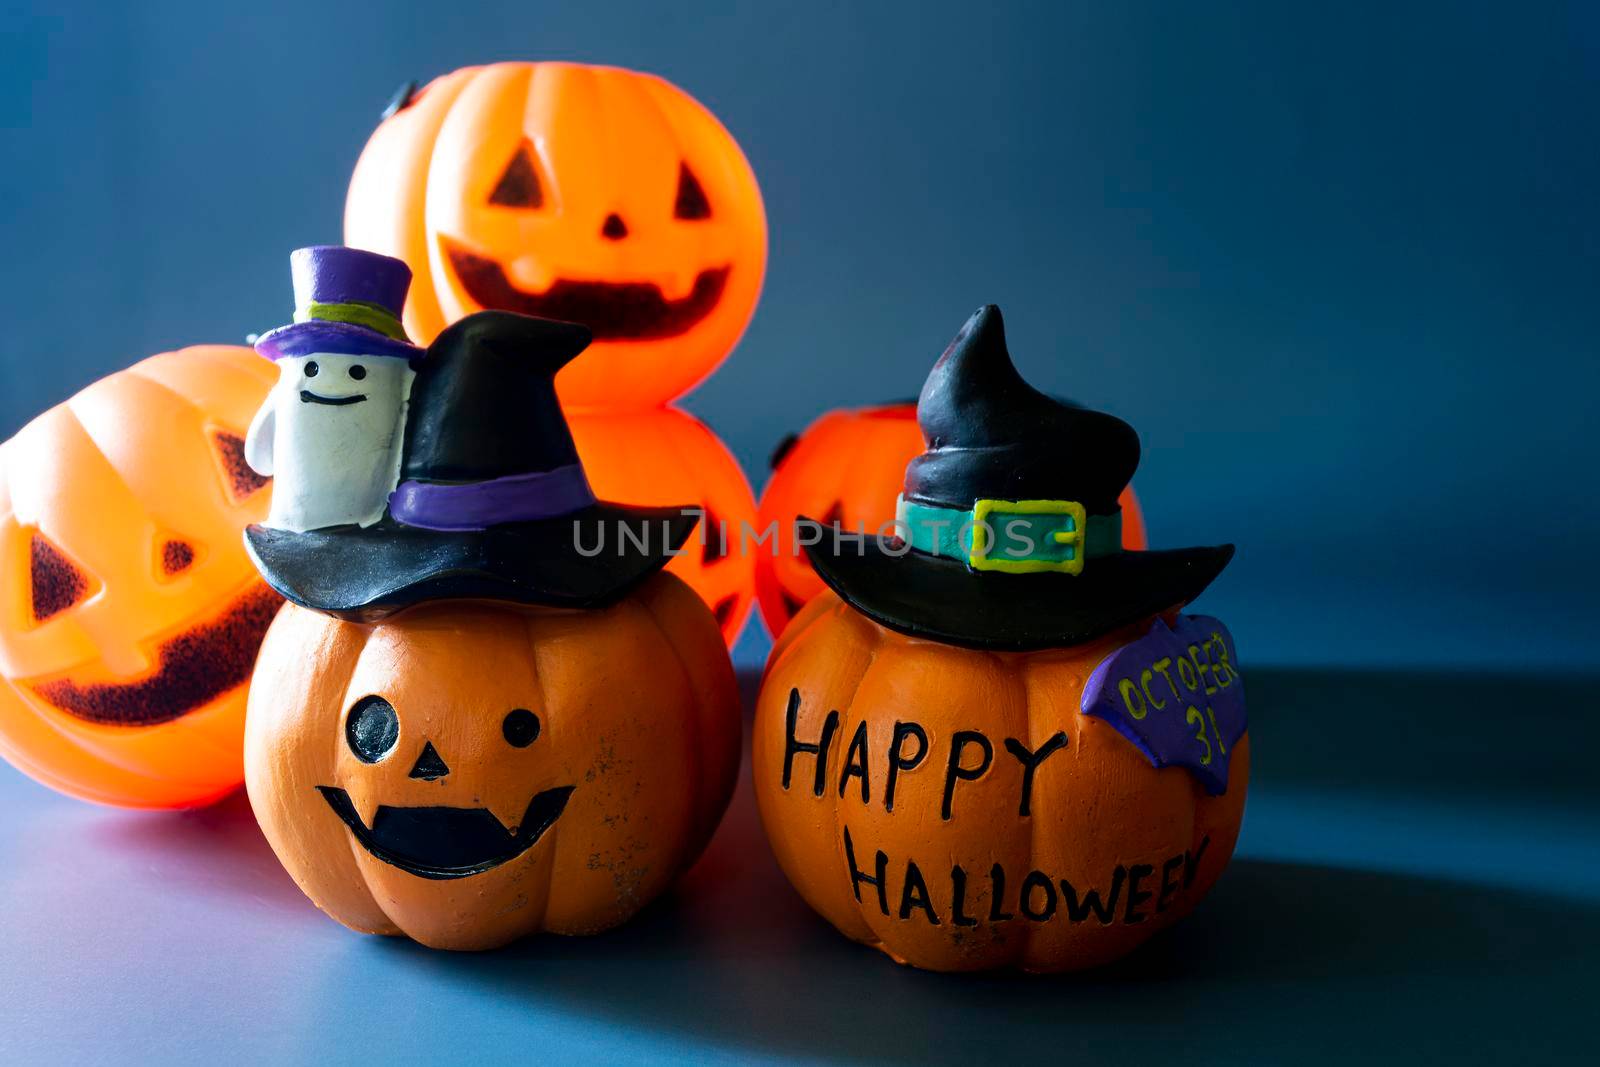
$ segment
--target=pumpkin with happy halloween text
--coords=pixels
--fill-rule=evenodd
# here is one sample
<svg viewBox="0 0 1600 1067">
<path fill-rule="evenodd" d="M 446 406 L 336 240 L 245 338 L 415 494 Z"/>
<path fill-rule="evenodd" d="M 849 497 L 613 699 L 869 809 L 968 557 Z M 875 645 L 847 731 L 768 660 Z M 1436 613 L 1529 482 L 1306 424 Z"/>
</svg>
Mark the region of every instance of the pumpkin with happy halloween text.
<svg viewBox="0 0 1600 1067">
<path fill-rule="evenodd" d="M 817 419 L 804 432 L 786 439 L 773 454 L 771 476 L 761 496 L 756 521 L 756 530 L 776 529 L 772 550 L 759 553 L 754 561 L 756 594 L 762 617 L 772 635 L 781 634 L 797 610 L 825 588 L 796 541 L 795 522 L 799 516 L 815 517 L 825 525 L 842 524 L 845 529 L 876 532 L 894 521 L 896 496 L 907 464 L 925 447 L 915 419 L 914 402 L 830 411 Z M 1146 548 L 1145 528 L 1139 504 L 1131 486 L 1121 493 L 1123 547 L 1130 549 Z"/>
<path fill-rule="evenodd" d="M 572 414 L 567 419 L 592 486 L 601 497 L 663 506 L 692 500 L 701 508 L 704 517 L 682 552 L 666 568 L 690 585 L 712 610 L 730 648 L 739 634 L 752 606 L 754 558 L 741 549 L 743 531 L 754 522 L 756 508 L 751 490 L 738 464 L 714 433 L 692 416 L 673 407 L 639 412 Z"/>
<path fill-rule="evenodd" d="M 1077 647 L 1029 652 L 976 650 L 907 636 L 866 618 L 827 589 L 801 611 L 776 644 L 763 681 L 753 729 L 753 775 L 763 824 L 778 863 L 807 903 L 847 936 L 925 969 L 1054 971 L 1094 966 L 1119 957 L 1190 912 L 1228 864 L 1240 828 L 1249 773 L 1248 735 L 1232 744 L 1227 791 L 1213 798 L 1180 767 L 1155 767 L 1111 725 L 1077 711 L 1087 681 L 1099 662 L 1138 634 L 1135 628 Z"/>
<path fill-rule="evenodd" d="M 425 345 L 450 323 L 479 310 L 495 309 L 587 324 L 594 344 L 557 377 L 558 392 L 566 409 L 632 409 L 660 405 L 689 390 L 730 353 L 753 313 L 763 278 L 767 248 L 765 215 L 754 175 L 735 142 L 710 111 L 659 77 L 615 68 L 555 62 L 517 62 L 465 68 L 436 79 L 418 92 L 404 91 L 362 152 L 349 187 L 345 220 L 346 243 L 399 257 L 416 274 L 403 317 L 410 337 Z"/>
<path fill-rule="evenodd" d="M 9 576 L 0 589 L 0 751 L 23 772 L 64 793 L 112 805 L 160 808 L 206 804 L 240 783 L 245 690 L 258 645 L 281 602 L 253 571 L 239 541 L 243 526 L 266 515 L 270 484 L 248 468 L 243 455 L 244 429 L 273 382 L 272 369 L 246 348 L 199 346 L 152 357 L 94 384 L 28 424 L 0 448 L 0 564 Z"/>
<path fill-rule="evenodd" d="M 685 584 L 670 575 L 656 575 L 631 596 L 600 611 L 464 601 L 424 603 L 374 624 L 349 622 L 290 604 L 266 637 L 252 687 L 245 743 L 247 785 L 255 814 L 277 855 L 310 898 L 330 916 L 357 931 L 406 935 L 432 947 L 485 950 L 540 931 L 588 935 L 621 923 L 661 892 L 700 854 L 728 802 L 739 761 L 741 723 L 733 672 L 711 615 Z"/>
<path fill-rule="evenodd" d="M 895 538 L 827 538 L 806 548 L 827 589 L 802 608 L 772 650 L 756 704 L 752 765 L 758 807 L 777 861 L 804 899 L 844 934 L 916 967 L 952 971 L 1006 968 L 1045 972 L 1091 967 L 1118 958 L 1188 913 L 1212 886 L 1231 856 L 1243 815 L 1251 753 L 1234 644 L 1219 620 L 1179 613 L 1227 565 L 1233 546 L 1153 551 L 1126 550 L 1118 499 L 1138 463 L 1138 435 L 1119 419 L 1055 400 L 1027 386 L 1010 360 L 997 307 L 975 313 L 936 364 L 918 401 L 917 418 L 929 446 L 906 466 Z"/>
</svg>

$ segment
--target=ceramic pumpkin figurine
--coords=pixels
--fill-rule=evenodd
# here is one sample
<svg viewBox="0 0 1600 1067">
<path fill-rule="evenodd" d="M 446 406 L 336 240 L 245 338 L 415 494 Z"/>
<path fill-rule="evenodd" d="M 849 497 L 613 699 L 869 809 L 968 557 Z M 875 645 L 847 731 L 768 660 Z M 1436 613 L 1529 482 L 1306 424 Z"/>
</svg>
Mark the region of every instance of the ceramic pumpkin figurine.
<svg viewBox="0 0 1600 1067">
<path fill-rule="evenodd" d="M 610 499 L 623 499 L 646 505 L 668 505 L 692 500 L 704 515 L 682 552 L 669 563 L 666 570 L 686 582 L 712 610 L 731 649 L 749 614 L 753 599 L 754 553 L 740 551 L 742 532 L 755 522 L 756 508 L 750 487 L 736 460 L 712 431 L 688 413 L 670 407 L 636 412 L 571 414 L 568 419 L 582 463 L 597 494 Z"/>
<path fill-rule="evenodd" d="M 707 109 L 658 77 L 615 68 L 548 62 L 469 67 L 436 79 L 419 92 L 403 89 L 359 159 L 349 189 L 345 221 L 346 243 L 402 258 L 417 274 L 404 315 L 407 329 L 418 341 L 431 341 L 446 325 L 479 310 L 504 310 L 586 324 L 595 340 L 556 380 L 566 409 L 626 410 L 661 405 L 691 389 L 730 353 L 754 312 L 766 264 L 766 222 L 755 177 L 735 141 Z"/>
<path fill-rule="evenodd" d="M 273 849 L 307 895 L 333 918 L 358 931 L 404 935 L 439 949 L 488 949 L 535 932 L 592 933 L 623 922 L 660 892 L 699 855 L 727 804 L 738 763 L 740 720 L 733 672 L 714 617 L 685 584 L 660 570 L 700 519 L 692 507 L 634 508 L 596 500 L 556 399 L 552 378 L 589 341 L 586 327 L 485 311 L 459 320 L 409 361 L 416 373 L 394 428 L 402 440 L 397 480 L 382 518 L 303 530 L 269 520 L 246 530 L 247 549 L 269 583 L 291 601 L 269 631 L 252 683 L 245 743 L 246 780 L 253 809 Z M 315 321 L 360 288 L 312 302 L 312 316 L 262 339 L 264 354 L 385 345 L 380 335 L 363 339 Z M 319 484 L 366 486 L 332 472 Z M 358 266 L 363 252 L 323 249 Z M 344 381 L 333 396 L 359 395 Z"/>
<path fill-rule="evenodd" d="M 34 420 L 0 448 L 0 582 L 0 754 L 34 779 L 72 796 L 127 807 L 164 808 L 202 805 L 231 791 L 240 783 L 245 688 L 258 645 L 281 601 L 258 579 L 239 543 L 243 526 L 267 514 L 270 484 L 245 465 L 244 430 L 271 383 L 271 372 L 246 348 L 199 346 L 154 356 L 92 385 Z"/>
<path fill-rule="evenodd" d="M 772 550 L 756 554 L 754 582 L 762 617 L 770 633 L 780 635 L 799 608 L 825 588 L 800 546 L 795 524 L 800 515 L 816 516 L 825 527 L 841 523 L 846 530 L 873 533 L 886 529 L 895 519 L 895 503 L 906 467 L 923 449 L 923 438 L 916 422 L 914 401 L 827 412 L 798 435 L 790 435 L 775 450 L 770 463 L 772 473 L 760 500 L 755 529 L 775 531 Z M 1146 548 L 1144 521 L 1131 485 L 1120 494 L 1123 548 Z"/>
<path fill-rule="evenodd" d="M 488 949 L 538 931 L 585 935 L 617 925 L 658 894 L 699 855 L 727 805 L 740 739 L 731 668 L 703 605 L 677 578 L 658 574 L 611 607 L 587 611 L 455 600 L 424 604 L 369 626 L 291 606 L 264 645 L 251 707 L 247 748 L 251 800 L 266 836 L 305 892 L 332 917 L 360 932 L 408 935 L 430 947 Z"/>
<path fill-rule="evenodd" d="M 908 964 L 931 969 L 1060 971 L 1096 965 L 1121 956 L 1192 909 L 1227 865 L 1242 818 L 1249 762 L 1242 686 L 1231 636 L 1218 620 L 1179 613 L 1230 560 L 1232 547 L 1130 552 L 1121 546 L 1118 498 L 1138 464 L 1138 436 L 1121 420 L 1051 399 L 1023 383 L 1006 352 L 998 308 L 988 307 L 972 317 L 935 366 L 919 399 L 918 417 L 929 447 L 908 466 L 898 508 L 899 539 L 825 539 L 807 550 L 829 589 L 803 608 L 773 649 L 758 698 L 753 744 L 753 775 L 763 823 L 778 861 L 802 896 L 842 932 Z"/>
</svg>

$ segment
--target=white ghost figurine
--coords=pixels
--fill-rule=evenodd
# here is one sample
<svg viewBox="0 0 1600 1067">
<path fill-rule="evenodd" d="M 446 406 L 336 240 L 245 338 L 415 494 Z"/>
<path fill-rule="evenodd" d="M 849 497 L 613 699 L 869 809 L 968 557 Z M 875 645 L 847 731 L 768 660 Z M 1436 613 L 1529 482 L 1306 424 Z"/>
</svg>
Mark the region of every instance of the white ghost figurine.
<svg viewBox="0 0 1600 1067">
<path fill-rule="evenodd" d="M 296 301 L 295 322 L 258 338 L 255 350 L 279 364 L 280 378 L 253 420 L 245 441 L 245 459 L 255 471 L 274 480 L 272 502 L 265 526 L 296 532 L 350 524 L 368 527 L 381 519 L 398 481 L 414 360 L 421 359 L 424 350 L 408 342 L 398 317 L 412 274 L 402 261 L 374 253 L 337 246 L 320 246 L 297 250 L 290 256 Z"/>
</svg>

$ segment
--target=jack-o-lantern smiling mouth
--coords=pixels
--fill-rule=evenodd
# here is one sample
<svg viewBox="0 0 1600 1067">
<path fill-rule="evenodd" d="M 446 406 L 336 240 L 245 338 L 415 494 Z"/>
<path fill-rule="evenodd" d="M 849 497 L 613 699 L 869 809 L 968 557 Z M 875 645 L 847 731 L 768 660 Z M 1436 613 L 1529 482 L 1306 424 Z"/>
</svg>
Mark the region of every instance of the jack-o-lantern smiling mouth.
<svg viewBox="0 0 1600 1067">
<path fill-rule="evenodd" d="M 467 877 L 493 869 L 529 850 L 561 815 L 574 788 L 567 786 L 544 790 L 532 798 L 517 829 L 509 829 L 488 809 L 435 806 L 394 807 L 378 806 L 370 827 L 363 823 L 345 789 L 329 786 L 316 787 L 359 843 L 375 858 L 421 878 L 440 880 Z"/>
<path fill-rule="evenodd" d="M 264 585 L 255 585 L 230 604 L 215 620 L 202 624 L 163 642 L 156 653 L 157 669 L 147 677 L 132 682 L 81 682 L 65 677 L 32 685 L 37 695 L 57 709 L 84 721 L 113 726 L 152 726 L 171 721 L 209 703 L 248 680 L 265 633 L 284 601 Z"/>
<path fill-rule="evenodd" d="M 441 242 L 451 267 L 468 297 L 483 309 L 516 312 L 532 316 L 581 323 L 589 327 L 596 341 L 648 341 L 678 336 L 690 330 L 714 309 L 722 297 L 731 269 L 729 265 L 700 271 L 689 294 L 678 300 L 668 300 L 656 284 L 645 282 L 619 283 L 558 279 L 540 294 L 514 287 L 500 263 L 446 241 Z"/>
</svg>

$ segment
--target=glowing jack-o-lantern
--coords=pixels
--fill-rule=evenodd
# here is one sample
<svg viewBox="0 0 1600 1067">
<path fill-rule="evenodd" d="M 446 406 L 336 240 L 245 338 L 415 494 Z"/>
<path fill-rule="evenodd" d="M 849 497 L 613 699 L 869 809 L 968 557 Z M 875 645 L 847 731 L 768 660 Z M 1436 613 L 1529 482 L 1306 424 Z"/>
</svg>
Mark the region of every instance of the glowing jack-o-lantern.
<svg viewBox="0 0 1600 1067">
<path fill-rule="evenodd" d="M 754 581 L 762 618 L 773 635 L 781 634 L 799 608 L 825 588 L 796 541 L 795 522 L 800 515 L 872 534 L 894 520 L 896 500 L 907 464 L 923 450 L 924 442 L 915 417 L 915 403 L 907 402 L 826 412 L 801 433 L 779 445 L 771 461 L 772 474 L 760 500 L 756 529 L 775 528 L 772 551 L 756 555 Z M 1123 544 L 1128 549 L 1146 548 L 1145 527 L 1138 500 L 1130 486 L 1121 493 Z"/>
<path fill-rule="evenodd" d="M 733 456 L 711 430 L 686 412 L 667 408 L 629 413 L 569 415 L 568 422 L 591 485 L 602 499 L 626 500 L 639 505 L 680 505 L 689 500 L 704 511 L 702 523 L 666 569 L 686 582 L 710 607 L 730 648 L 741 631 L 753 601 L 755 560 L 748 549 L 745 533 L 754 522 L 756 507 L 751 489 Z"/>
<path fill-rule="evenodd" d="M 434 948 L 485 949 L 540 931 L 588 935 L 621 923 L 661 892 L 704 848 L 727 803 L 739 763 L 741 720 L 733 671 L 710 614 L 680 580 L 662 573 L 608 608 L 582 611 L 463 600 L 421 604 L 374 624 L 347 622 L 290 604 L 267 634 L 252 687 L 245 750 L 249 797 L 265 835 L 301 888 L 331 917 L 358 931 L 407 935 Z"/>
<path fill-rule="evenodd" d="M 708 375 L 733 348 L 755 310 L 768 249 L 764 211 L 753 173 L 733 138 L 706 108 L 658 77 L 619 69 L 553 62 L 498 64 L 457 70 L 397 99 L 394 112 L 377 128 L 355 168 L 346 203 L 345 242 L 402 258 L 415 272 L 403 320 L 413 340 L 426 345 L 449 323 L 480 310 L 495 309 L 584 323 L 595 342 L 556 379 L 566 409 L 638 409 L 668 402 Z"/>
<path fill-rule="evenodd" d="M 258 646 L 281 602 L 261 581 L 242 550 L 241 529 L 267 514 L 270 487 L 243 460 L 244 429 L 274 381 L 273 367 L 246 348 L 201 346 L 155 356 L 91 386 L 33 421 L 0 448 L 0 635 L 0 753 L 25 773 L 60 791 L 90 800 L 132 807 L 180 807 L 209 802 L 240 784 L 245 689 Z"/>
</svg>

